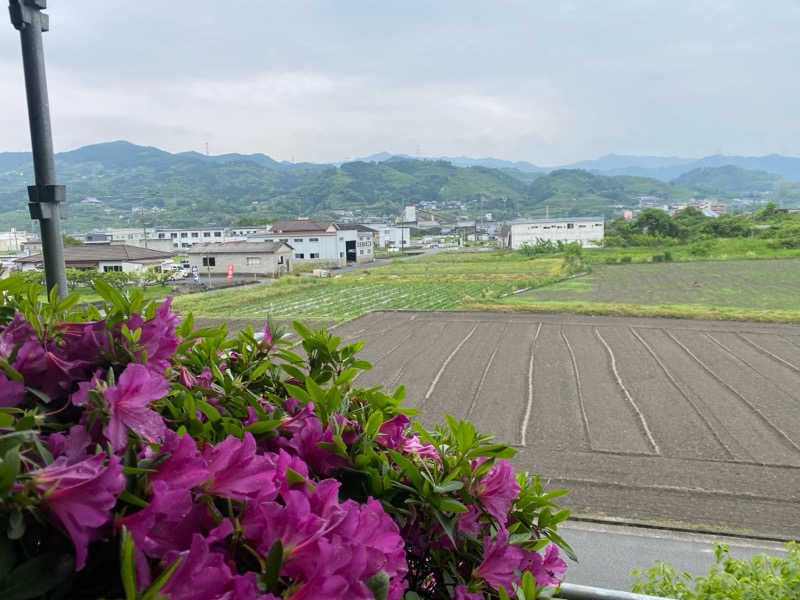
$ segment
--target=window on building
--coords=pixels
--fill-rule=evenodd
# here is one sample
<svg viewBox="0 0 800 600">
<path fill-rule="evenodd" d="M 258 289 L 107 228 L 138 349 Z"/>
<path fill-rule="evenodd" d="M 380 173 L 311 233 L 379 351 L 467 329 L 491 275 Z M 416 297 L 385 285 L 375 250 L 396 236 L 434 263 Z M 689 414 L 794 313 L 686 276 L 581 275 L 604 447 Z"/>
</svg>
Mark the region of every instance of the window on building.
<svg viewBox="0 0 800 600">
<path fill-rule="evenodd" d="M 283 255 L 279 255 L 278 258 L 278 264 L 284 264 L 284 257 Z"/>
<path fill-rule="evenodd" d="M 246 257 L 246 264 L 249 266 L 260 265 L 261 263 L 261 257 L 255 256 L 250 256 Z"/>
<path fill-rule="evenodd" d="M 187 238 L 188 236 L 189 235 L 185 232 L 182 232 L 180 235 L 181 238 Z"/>
<path fill-rule="evenodd" d="M 295 253 L 295 258 L 298 259 L 304 259 L 304 253 Z"/>
<path fill-rule="evenodd" d="M 107 265 L 103 267 L 103 271 L 105 272 L 109 272 L 113 271 L 120 272 L 123 270 L 121 265 Z"/>
<path fill-rule="evenodd" d="M 215 262 L 215 257 L 203 257 L 202 262 L 202 266 L 209 267 L 214 267 L 216 263 Z"/>
<path fill-rule="evenodd" d="M 214 233 L 214 237 L 222 237 L 222 232 L 218 231 L 215 231 Z"/>
<path fill-rule="evenodd" d="M 209 232 L 203 232 L 203 236 L 204 238 L 208 238 L 211 237 L 211 233 Z"/>
<path fill-rule="evenodd" d="M 178 237 L 177 233 L 173 232 L 170 235 L 170 236 L 172 239 L 176 239 Z"/>
<path fill-rule="evenodd" d="M 309 242 L 319 242 L 319 238 L 309 238 Z"/>
<path fill-rule="evenodd" d="M 344 256 L 344 252 L 340 252 L 340 258 L 343 258 Z"/>
<path fill-rule="evenodd" d="M 574 224 L 572 223 L 568 223 L 567 225 L 567 229 L 574 229 Z"/>
<path fill-rule="evenodd" d="M 292 242 L 297 243 L 301 243 L 303 242 L 303 238 L 296 238 L 292 240 L 294 241 Z"/>
<path fill-rule="evenodd" d="M 165 234 L 163 233 L 159 233 L 158 236 L 159 239 L 163 239 L 165 238 Z"/>
<path fill-rule="evenodd" d="M 360 255 L 363 255 L 364 254 L 364 250 L 362 249 L 360 249 L 359 252 Z"/>
<path fill-rule="evenodd" d="M 285 239 L 280 239 L 277 241 L 284 243 L 288 243 L 288 238 L 283 238 Z"/>
<path fill-rule="evenodd" d="M 133 234 L 128 234 L 128 239 L 131 240 L 135 237 L 134 236 Z"/>
<path fill-rule="evenodd" d="M 175 242 L 172 244 L 174 248 L 178 248 L 179 247 L 179 243 Z"/>
<path fill-rule="evenodd" d="M 192 238 L 198 238 L 199 236 L 198 232 L 192 232 L 191 235 Z"/>
<path fill-rule="evenodd" d="M 602 224 L 601 223 L 597 223 L 593 226 L 596 227 L 602 227 Z"/>
<path fill-rule="evenodd" d="M 318 259 L 319 257 L 319 253 L 310 253 L 309 255 L 310 259 Z"/>
</svg>

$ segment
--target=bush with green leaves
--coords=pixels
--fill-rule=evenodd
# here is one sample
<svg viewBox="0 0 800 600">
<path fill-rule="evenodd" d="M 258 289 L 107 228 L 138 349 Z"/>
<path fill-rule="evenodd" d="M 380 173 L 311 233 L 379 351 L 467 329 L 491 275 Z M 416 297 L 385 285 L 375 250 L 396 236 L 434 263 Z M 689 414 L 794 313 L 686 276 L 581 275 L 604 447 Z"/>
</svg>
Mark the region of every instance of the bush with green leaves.
<svg viewBox="0 0 800 600">
<path fill-rule="evenodd" d="M 363 342 L 342 345 L 338 336 L 294 323 L 300 342 L 294 347 L 268 324 L 259 334 L 248 328 L 229 340 L 225 328 L 195 329 L 191 314 L 181 322 L 169 303 L 146 302 L 140 288 L 125 294 L 100 279 L 93 283 L 105 302 L 80 308 L 76 294 L 62 300 L 14 277 L 0 283 L 0 599 L 121 598 L 128 600 L 298 600 L 315 598 L 373 600 L 538 598 L 552 593 L 566 567 L 558 548 L 571 552 L 556 530 L 569 514 L 554 502 L 565 490 L 546 491 L 536 476 L 515 472 L 508 461 L 516 451 L 452 417 L 431 431 L 409 420 L 416 410 L 404 407 L 402 386 L 389 395 L 379 388 L 357 388 L 353 379 L 370 364 L 357 357 Z"/>
<path fill-rule="evenodd" d="M 659 561 L 644 572 L 637 569 L 632 572 L 636 579 L 632 588 L 634 592 L 673 598 L 677 600 L 797 600 L 800 596 L 800 545 L 792 542 L 786 544 L 786 555 L 782 557 L 760 555 L 746 560 L 731 558 L 727 545 L 720 543 L 714 545 L 715 561 L 712 565 L 708 575 L 695 577 L 685 572 L 677 572 L 667 563 Z"/>
</svg>

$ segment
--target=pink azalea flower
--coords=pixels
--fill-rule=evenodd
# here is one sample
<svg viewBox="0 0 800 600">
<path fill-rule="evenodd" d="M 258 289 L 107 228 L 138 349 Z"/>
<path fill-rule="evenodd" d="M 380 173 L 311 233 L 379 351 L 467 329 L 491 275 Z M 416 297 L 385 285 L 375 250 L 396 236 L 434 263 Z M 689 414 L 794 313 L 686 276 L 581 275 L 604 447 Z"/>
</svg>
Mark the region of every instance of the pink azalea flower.
<svg viewBox="0 0 800 600">
<path fill-rule="evenodd" d="M 520 571 L 520 566 L 526 557 L 524 551 L 517 547 L 508 544 L 508 531 L 500 530 L 493 541 L 489 535 L 484 538 L 483 560 L 475 570 L 475 574 L 481 577 L 490 585 L 495 588 L 502 584 L 507 591 L 512 590 L 512 584 L 519 584 L 519 578 L 514 571 Z"/>
<path fill-rule="evenodd" d="M 263 336 L 260 345 L 263 349 L 264 346 L 270 347 L 273 345 L 273 341 L 269 324 L 266 324 L 261 331 Z"/>
<path fill-rule="evenodd" d="M 557 586 L 562 581 L 557 577 L 566 571 L 567 563 L 560 557 L 558 547 L 554 544 L 548 544 L 543 558 L 538 552 L 529 552 L 526 557 L 530 562 L 524 566 L 524 570 L 529 570 L 534 577 L 537 586 Z"/>
<path fill-rule="evenodd" d="M 104 396 L 110 408 L 111 415 L 108 423 L 103 432 L 116 452 L 126 446 L 128 428 L 148 442 L 159 442 L 163 437 L 166 427 L 161 416 L 146 406 L 152 401 L 161 398 L 169 392 L 167 383 L 163 376 L 151 373 L 144 365 L 130 363 L 123 372 L 116 385 L 105 389 Z"/>
<path fill-rule="evenodd" d="M 252 433 L 245 433 L 242 441 L 230 435 L 223 441 L 205 449 L 203 455 L 211 476 L 204 486 L 205 492 L 238 500 L 255 499 L 258 495 L 275 493 L 275 460 L 270 456 L 256 454 L 256 443 Z"/>
<path fill-rule="evenodd" d="M 145 456 L 150 458 L 165 453 L 169 453 L 169 457 L 157 464 L 154 471 L 147 476 L 150 482 L 162 481 L 171 489 L 182 489 L 186 490 L 195 487 L 208 480 L 210 476 L 205 460 L 198 449 L 195 440 L 189 435 L 179 436 L 168 428 L 165 432 L 164 441 L 156 454 L 148 446 L 145 450 Z"/>
<path fill-rule="evenodd" d="M 179 343 L 174 331 L 179 322 L 178 314 L 170 310 L 171 297 L 168 297 L 156 310 L 153 318 L 145 321 L 137 314 L 132 315 L 126 324 L 130 330 L 141 328 L 141 334 L 137 344 L 142 346 L 147 359 L 146 367 L 155 373 L 162 374 L 170 364 L 173 355 Z M 141 361 L 143 357 L 141 351 L 136 358 Z"/>
<path fill-rule="evenodd" d="M 85 427 L 81 425 L 75 425 L 69 429 L 68 435 L 60 433 L 52 433 L 47 438 L 47 444 L 52 455 L 56 458 L 65 456 L 68 466 L 87 458 L 87 451 L 88 447 L 91 442 L 91 438 Z"/>
<path fill-rule="evenodd" d="M 24 383 L 21 381 L 10 380 L 0 371 L 0 406 L 5 407 L 15 407 L 22 403 L 25 395 Z"/>
<path fill-rule="evenodd" d="M 178 553 L 174 551 L 165 557 L 165 562 L 170 563 L 178 557 L 182 557 L 182 561 L 162 589 L 163 594 L 173 600 L 256 600 L 259 596 L 256 584 L 255 573 L 251 572 L 244 575 L 236 574 L 227 563 L 224 554 L 210 550 L 210 541 L 195 533 L 189 550 Z"/>
<path fill-rule="evenodd" d="M 458 528 L 465 533 L 478 538 L 482 528 L 482 524 L 479 520 L 482 513 L 479 507 L 473 504 L 469 504 L 467 512 L 461 513 L 458 520 Z"/>
<path fill-rule="evenodd" d="M 137 550 L 150 557 L 161 558 L 171 551 L 183 551 L 189 549 L 194 533 L 210 530 L 214 526 L 214 522 L 205 506 L 193 503 L 192 496 L 188 489 L 170 489 L 163 481 L 157 481 L 152 485 L 153 495 L 147 507 L 120 520 L 118 525 L 127 527 L 133 538 Z"/>
<path fill-rule="evenodd" d="M 4 327 L 0 333 L 0 355 L 4 358 L 8 358 L 15 348 L 27 341 L 36 341 L 36 331 L 20 312 L 15 312 L 14 316 L 10 322 Z"/>
<path fill-rule="evenodd" d="M 495 518 L 501 525 L 505 525 L 508 512 L 514 500 L 518 497 L 520 488 L 514 474 L 513 468 L 507 460 L 501 459 L 492 466 L 479 482 L 473 485 L 472 493 L 480 499 L 487 512 Z M 484 462 L 487 458 L 480 458 L 472 461 L 473 469 Z"/>
<path fill-rule="evenodd" d="M 110 511 L 116 503 L 116 496 L 124 489 L 125 482 L 119 458 L 115 456 L 110 456 L 108 466 L 104 465 L 105 455 L 99 454 L 69 466 L 66 456 L 62 456 L 46 467 L 31 473 L 36 487 L 42 494 L 43 500 L 48 508 L 58 519 L 64 527 L 72 540 L 76 551 L 75 566 L 77 571 L 84 567 L 89 543 L 96 529 L 110 521 Z"/>
<path fill-rule="evenodd" d="M 418 436 L 413 435 L 407 438 L 403 438 L 401 445 L 402 452 L 407 454 L 412 453 L 424 458 L 433 459 L 439 461 L 441 460 L 438 452 L 434 446 L 428 442 L 422 443 Z"/>
<path fill-rule="evenodd" d="M 386 421 L 380 426 L 379 431 L 375 438 L 377 442 L 388 448 L 396 450 L 404 441 L 402 436 L 403 432 L 410 421 L 406 415 L 398 414 Z"/>
</svg>

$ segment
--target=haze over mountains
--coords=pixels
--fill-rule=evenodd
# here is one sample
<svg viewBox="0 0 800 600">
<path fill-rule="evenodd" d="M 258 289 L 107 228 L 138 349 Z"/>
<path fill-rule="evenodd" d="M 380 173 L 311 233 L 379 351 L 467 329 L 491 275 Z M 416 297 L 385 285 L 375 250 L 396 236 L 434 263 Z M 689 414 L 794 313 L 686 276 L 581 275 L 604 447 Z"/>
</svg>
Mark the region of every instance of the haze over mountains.
<svg viewBox="0 0 800 600">
<path fill-rule="evenodd" d="M 228 224 L 241 220 L 264 220 L 277 217 L 307 216 L 341 216 L 344 211 L 358 216 L 396 217 L 404 204 L 428 202 L 452 214 L 475 216 L 490 212 L 497 218 L 549 214 L 567 216 L 603 214 L 611 218 L 620 207 L 635 207 L 643 195 L 664 203 L 686 202 L 691 197 L 709 195 L 722 200 L 736 198 L 741 202 L 763 202 L 766 197 L 788 205 L 800 204 L 800 172 L 800 158 L 772 155 L 760 157 L 713 156 L 697 158 L 610 155 L 559 167 L 542 167 L 526 162 L 489 158 L 447 157 L 425 158 L 379 153 L 359 160 L 335 164 L 296 163 L 277 161 L 264 154 L 241 154 L 207 155 L 195 152 L 170 153 L 159 149 L 118 141 L 87 146 L 55 155 L 58 181 L 67 185 L 70 216 L 64 226 L 71 231 L 102 226 L 119 226 L 147 222 L 167 225 Z M 0 153 L 0 227 L 28 225 L 26 186 L 34 182 L 29 153 Z M 79 201 L 88 196 L 99 199 L 103 205 L 81 205 Z"/>
</svg>

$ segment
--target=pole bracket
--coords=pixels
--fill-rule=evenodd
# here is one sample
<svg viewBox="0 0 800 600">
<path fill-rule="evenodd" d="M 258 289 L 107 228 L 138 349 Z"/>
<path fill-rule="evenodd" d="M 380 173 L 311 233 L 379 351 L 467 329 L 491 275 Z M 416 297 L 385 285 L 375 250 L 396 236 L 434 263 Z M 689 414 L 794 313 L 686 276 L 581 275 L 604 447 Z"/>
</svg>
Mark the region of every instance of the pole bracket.
<svg viewBox="0 0 800 600">
<path fill-rule="evenodd" d="M 39 11 L 47 8 L 47 0 L 9 0 L 9 11 L 12 24 L 18 31 L 33 23 L 33 15 L 35 11 Z M 39 20 L 41 27 L 41 31 L 45 32 L 49 30 L 49 15 L 40 12 Z"/>
<path fill-rule="evenodd" d="M 61 209 L 61 204 L 65 201 L 66 195 L 66 185 L 49 185 L 39 186 L 33 185 L 28 187 L 29 205 L 28 203 L 31 218 L 35 220 L 39 220 L 59 218 L 64 219 L 65 215 Z"/>
</svg>

